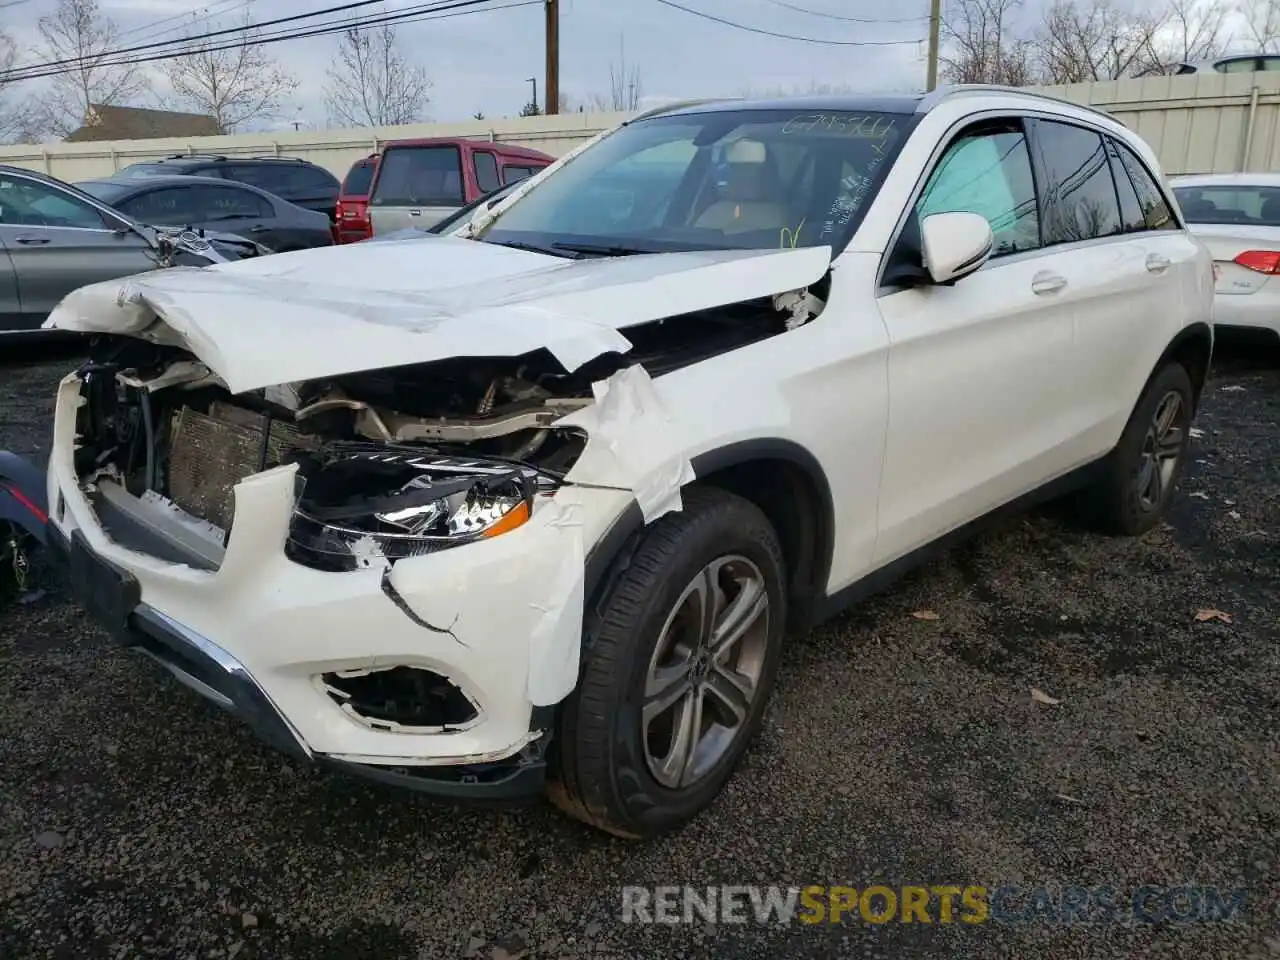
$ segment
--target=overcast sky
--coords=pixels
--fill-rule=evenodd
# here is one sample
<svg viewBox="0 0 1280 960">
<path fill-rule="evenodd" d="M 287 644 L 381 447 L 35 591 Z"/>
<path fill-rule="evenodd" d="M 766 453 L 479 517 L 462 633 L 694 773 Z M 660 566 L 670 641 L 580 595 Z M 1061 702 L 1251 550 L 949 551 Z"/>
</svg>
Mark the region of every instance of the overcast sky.
<svg viewBox="0 0 1280 960">
<path fill-rule="evenodd" d="M 645 101 L 783 88 L 805 91 L 813 84 L 855 87 L 873 91 L 922 89 L 928 0 L 906 0 L 891 4 L 878 0 L 675 0 L 682 5 L 764 30 L 828 40 L 857 41 L 865 46 L 836 46 L 769 38 L 703 19 L 653 0 L 561 0 L 561 89 L 576 102 L 609 90 L 609 69 L 623 59 L 640 70 Z M 426 68 L 433 83 L 430 119 L 466 119 L 479 110 L 492 117 L 517 114 L 530 95 L 528 78 L 537 76 L 540 104 L 543 96 L 543 9 L 537 4 L 398 26 L 402 48 Z M 189 10 L 203 30 L 235 25 L 248 7 L 256 21 L 337 6 L 342 0 L 164 0 L 99 0 L 102 11 L 117 23 L 126 46 L 171 38 L 190 23 L 190 18 L 159 22 Z M 275 126 L 313 128 L 326 126 L 322 89 L 337 40 L 326 37 L 283 42 L 268 49 L 302 81 L 292 102 Z M 0 22 L 25 52 L 37 42 L 35 23 L 54 6 L 55 0 L 0 1 Z M 388 11 L 425 5 L 426 0 L 385 0 Z M 871 22 L 847 22 L 797 11 L 789 6 Z M 494 0 L 495 6 L 519 0 Z"/>
</svg>

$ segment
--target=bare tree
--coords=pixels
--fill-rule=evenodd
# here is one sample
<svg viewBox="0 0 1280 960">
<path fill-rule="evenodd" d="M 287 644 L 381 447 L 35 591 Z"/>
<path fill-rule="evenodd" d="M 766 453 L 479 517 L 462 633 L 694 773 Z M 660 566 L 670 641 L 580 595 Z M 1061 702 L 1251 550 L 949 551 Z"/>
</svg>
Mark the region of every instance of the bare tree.
<svg viewBox="0 0 1280 960">
<path fill-rule="evenodd" d="M 395 28 L 388 24 L 367 30 L 353 29 L 341 34 L 336 62 L 328 69 L 325 96 L 330 123 L 346 126 L 378 126 L 404 124 L 426 119 L 426 109 L 430 99 L 431 82 L 423 68 L 409 61 L 399 49 Z"/>
<path fill-rule="evenodd" d="M 1168 11 L 1160 12 L 1123 8 L 1111 0 L 1058 0 L 1047 11 L 1034 44 L 1044 81 L 1050 83 L 1070 83 L 1112 79 L 1136 75 L 1155 66 L 1161 60 L 1156 51 L 1160 33 L 1168 20 Z"/>
<path fill-rule="evenodd" d="M 597 111 L 636 111 L 643 96 L 642 74 L 638 65 L 629 66 L 626 59 L 625 48 L 620 40 L 620 61 L 616 64 L 611 62 L 609 66 L 609 88 L 607 94 L 596 93 L 591 96 L 588 102 L 591 109 Z"/>
<path fill-rule="evenodd" d="M 121 64 L 111 53 L 120 47 L 118 30 L 115 23 L 101 13 L 97 0 L 58 0 L 54 13 L 37 21 L 42 43 L 38 54 L 45 61 L 67 61 L 65 71 L 51 78 L 48 89 L 40 99 L 40 124 L 56 135 L 63 136 L 82 126 L 92 104 L 124 105 L 142 95 L 149 87 L 149 80 L 137 65 Z"/>
<path fill-rule="evenodd" d="M 1243 0 L 1240 9 L 1243 19 L 1246 33 L 1262 53 L 1274 53 L 1280 45 L 1280 0 Z"/>
<path fill-rule="evenodd" d="M 1174 74 L 1182 63 L 1215 59 L 1225 53 L 1232 39 L 1231 32 L 1228 28 L 1228 18 L 1232 11 L 1223 0 L 1166 0 L 1166 19 L 1153 44 L 1152 65 L 1144 70 L 1144 74 Z"/>
<path fill-rule="evenodd" d="M 1022 0 L 954 0 L 948 6 L 942 22 L 943 53 L 939 58 L 944 74 L 949 80 L 959 83 L 996 83 L 1012 85 L 1024 85 L 1034 81 L 1033 49 L 1029 39 L 1016 37 L 1013 32 L 1013 20 Z"/>
<path fill-rule="evenodd" d="M 297 80 L 266 54 L 263 47 L 256 43 L 257 35 L 246 12 L 239 45 L 227 48 L 227 36 L 204 42 L 190 39 L 180 55 L 162 62 L 162 69 L 173 90 L 175 102 L 189 110 L 214 117 L 222 133 L 234 132 L 244 124 L 276 117 L 284 100 L 297 88 Z"/>
<path fill-rule="evenodd" d="M 20 81 L 0 81 L 0 142 L 32 142 L 39 138 L 39 117 L 31 100 L 19 98 L 17 88 Z M 6 76 L 17 67 L 18 54 L 16 45 L 8 33 L 0 31 L 0 76 Z"/>
</svg>

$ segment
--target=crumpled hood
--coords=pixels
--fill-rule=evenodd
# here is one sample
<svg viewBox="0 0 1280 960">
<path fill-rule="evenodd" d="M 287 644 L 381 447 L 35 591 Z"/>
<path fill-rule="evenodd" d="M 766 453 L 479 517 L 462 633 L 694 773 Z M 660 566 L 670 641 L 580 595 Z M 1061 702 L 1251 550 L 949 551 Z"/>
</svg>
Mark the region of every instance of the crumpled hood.
<svg viewBox="0 0 1280 960">
<path fill-rule="evenodd" d="M 68 295 L 50 315 L 45 327 L 77 331 L 124 334 L 188 348 L 236 393 L 276 384 L 456 357 L 515 356 L 546 347 L 570 372 L 603 352 L 627 352 L 632 346 L 620 330 L 646 322 L 807 287 L 821 278 L 830 265 L 830 247 L 772 251 L 713 251 L 570 260 L 450 236 L 385 244 L 355 244 L 275 255 L 203 268 L 170 268 L 86 286 Z"/>
</svg>

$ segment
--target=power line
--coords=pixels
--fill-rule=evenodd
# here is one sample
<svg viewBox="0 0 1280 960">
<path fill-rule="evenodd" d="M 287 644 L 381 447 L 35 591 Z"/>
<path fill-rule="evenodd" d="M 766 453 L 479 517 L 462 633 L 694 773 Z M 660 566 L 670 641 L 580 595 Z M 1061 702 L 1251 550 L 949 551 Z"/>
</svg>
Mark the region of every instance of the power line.
<svg viewBox="0 0 1280 960">
<path fill-rule="evenodd" d="M 797 6 L 782 0 L 768 0 L 767 1 L 783 8 L 817 17 L 845 22 L 867 24 L 882 24 L 923 22 L 928 19 L 925 15 L 907 18 L 889 19 L 872 19 L 849 17 L 812 10 Z"/>
<path fill-rule="evenodd" d="M 166 59 L 238 49 L 246 45 L 258 46 L 291 40 L 330 35 L 382 24 L 419 22 L 541 4 L 545 0 L 523 0 L 480 9 L 465 9 L 491 0 L 457 0 L 453 4 L 431 7 L 424 13 L 422 8 L 359 21 L 354 20 L 326 27 L 283 32 L 249 41 L 245 38 L 220 45 L 178 49 L 141 57 L 94 63 L 97 68 L 132 66 Z M 19 76 L 7 76 L 0 79 L 4 83 L 62 75 L 74 71 L 75 67 L 57 69 L 39 70 L 23 73 Z"/>
<path fill-rule="evenodd" d="M 881 46 L 916 45 L 920 43 L 919 39 L 884 41 L 850 41 L 828 40 L 782 33 L 746 25 L 687 7 L 671 0 L 656 0 L 656 2 L 682 11 L 735 29 L 775 38 L 805 42 L 823 45 L 846 46 Z"/>
<path fill-rule="evenodd" d="M 88 61 L 95 61 L 104 56 L 117 56 L 156 49 L 161 47 L 185 44 L 220 36 L 312 18 L 332 13 L 343 12 L 384 2 L 384 0 L 356 0 L 345 4 L 308 13 L 293 15 L 241 26 L 220 29 L 192 37 L 157 41 L 98 54 L 30 64 L 26 69 L 41 69 L 72 64 L 81 65 Z M 458 0 L 468 5 L 486 2 L 488 0 Z"/>
<path fill-rule="evenodd" d="M 182 25 L 161 30 L 155 29 L 166 24 L 191 17 L 189 24 L 205 22 L 216 16 L 221 16 L 250 5 L 254 0 L 241 0 L 227 10 L 217 11 L 213 8 L 231 3 L 234 0 L 216 0 L 210 7 L 201 8 L 202 12 L 197 16 L 195 11 L 191 10 L 178 14 L 172 15 L 126 30 L 119 34 L 119 38 L 141 35 L 142 38 L 161 36 L 173 33 L 182 29 Z"/>
</svg>

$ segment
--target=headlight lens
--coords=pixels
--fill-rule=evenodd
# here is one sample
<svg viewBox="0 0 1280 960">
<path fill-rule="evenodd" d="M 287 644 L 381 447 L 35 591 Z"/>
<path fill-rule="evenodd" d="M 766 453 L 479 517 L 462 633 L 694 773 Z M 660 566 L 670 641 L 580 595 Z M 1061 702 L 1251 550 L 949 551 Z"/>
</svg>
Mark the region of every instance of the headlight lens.
<svg viewBox="0 0 1280 960">
<path fill-rule="evenodd" d="M 308 566 L 328 570 L 349 570 L 420 555 L 516 530 L 531 518 L 536 496 L 553 491 L 557 481 L 529 467 L 498 461 L 441 456 L 407 449 L 344 445 L 344 449 L 304 473 L 304 485 L 294 512 L 287 549 L 290 559 Z"/>
</svg>

